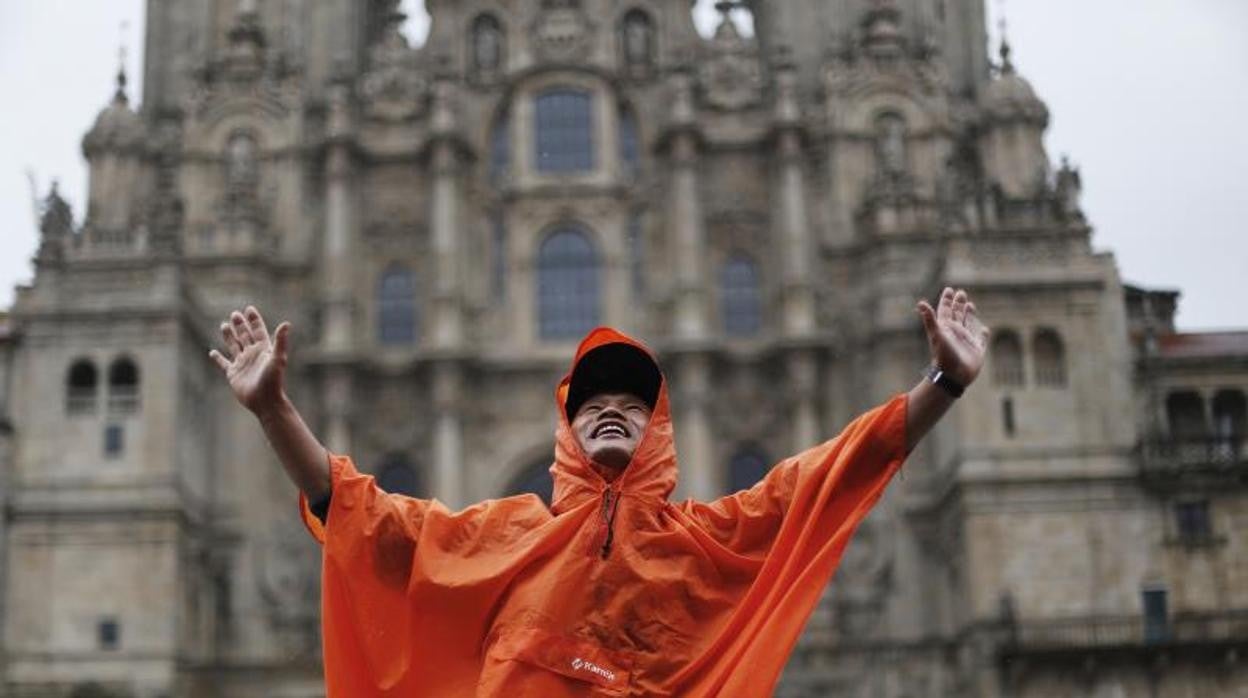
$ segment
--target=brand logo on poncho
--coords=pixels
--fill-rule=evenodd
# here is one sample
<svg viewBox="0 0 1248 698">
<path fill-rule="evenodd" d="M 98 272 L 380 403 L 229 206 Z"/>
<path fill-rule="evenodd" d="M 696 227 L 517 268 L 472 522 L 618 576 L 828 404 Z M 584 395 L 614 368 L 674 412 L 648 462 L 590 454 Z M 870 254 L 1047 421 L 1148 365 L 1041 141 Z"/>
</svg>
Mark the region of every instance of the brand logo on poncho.
<svg viewBox="0 0 1248 698">
<path fill-rule="evenodd" d="M 571 665 L 574 671 L 585 671 L 602 677 L 610 681 L 615 681 L 615 676 L 614 672 L 588 661 L 582 659 L 578 657 L 573 659 Z"/>
</svg>

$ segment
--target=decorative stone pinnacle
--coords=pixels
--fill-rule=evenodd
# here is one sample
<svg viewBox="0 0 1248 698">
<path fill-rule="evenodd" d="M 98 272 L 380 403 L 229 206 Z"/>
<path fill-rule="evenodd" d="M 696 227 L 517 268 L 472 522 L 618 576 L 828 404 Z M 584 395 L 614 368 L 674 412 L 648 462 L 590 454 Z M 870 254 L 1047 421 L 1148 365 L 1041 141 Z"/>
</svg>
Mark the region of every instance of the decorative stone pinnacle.
<svg viewBox="0 0 1248 698">
<path fill-rule="evenodd" d="M 128 103 L 128 98 L 125 90 L 127 83 L 127 78 L 125 70 L 127 55 L 127 48 L 125 38 L 125 34 L 128 27 L 128 21 L 122 21 L 120 25 L 120 30 L 121 38 L 119 43 L 118 56 L 118 71 L 116 75 L 116 90 L 114 96 L 114 102 L 124 105 Z"/>
</svg>

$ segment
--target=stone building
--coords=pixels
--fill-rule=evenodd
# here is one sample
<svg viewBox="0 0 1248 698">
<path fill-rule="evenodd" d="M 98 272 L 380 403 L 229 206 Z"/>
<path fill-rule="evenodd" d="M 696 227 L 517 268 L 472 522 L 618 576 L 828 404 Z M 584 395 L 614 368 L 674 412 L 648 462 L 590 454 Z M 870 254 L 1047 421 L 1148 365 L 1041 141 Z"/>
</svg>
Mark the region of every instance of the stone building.
<svg viewBox="0 0 1248 698">
<path fill-rule="evenodd" d="M 124 78 L 81 144 L 90 166 L 90 196 L 80 221 L 54 190 L 46 200 L 35 277 L 0 324 L 0 692 L 9 696 L 320 696 L 317 551 L 297 522 L 294 495 L 250 415 L 236 406 L 207 356 L 224 314 L 249 302 L 295 324 L 291 393 L 330 448 L 351 454 L 389 490 L 439 498 L 452 506 L 548 486 L 554 419 L 552 388 L 585 329 L 612 323 L 658 347 L 672 384 L 682 472 L 679 496 L 709 498 L 754 483 L 774 460 L 831 436 L 852 416 L 914 383 L 928 355 L 912 305 L 947 284 L 968 287 L 995 333 L 985 377 L 914 456 L 857 537 L 785 674 L 779 696 L 1241 696 L 1248 692 L 1248 500 L 1244 494 L 1248 333 L 1176 333 L 1176 293 L 1123 286 L 1111 254 L 1094 250 L 1074 167 L 1052 165 L 1042 143 L 1049 112 L 1014 65 L 1007 46 L 989 58 L 982 0 L 791 0 L 749 3 L 757 33 L 745 36 L 727 17 L 709 39 L 696 33 L 687 0 L 427 0 L 431 33 L 420 48 L 404 39 L 396 0 L 169 0 L 148 3 L 144 104 L 131 106 Z"/>
</svg>

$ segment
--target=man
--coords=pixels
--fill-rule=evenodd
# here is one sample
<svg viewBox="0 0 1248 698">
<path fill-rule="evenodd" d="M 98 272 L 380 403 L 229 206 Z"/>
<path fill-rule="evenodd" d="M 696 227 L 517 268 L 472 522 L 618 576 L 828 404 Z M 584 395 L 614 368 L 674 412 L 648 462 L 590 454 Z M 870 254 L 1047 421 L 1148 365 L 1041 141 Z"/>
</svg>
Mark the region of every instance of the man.
<svg viewBox="0 0 1248 698">
<path fill-rule="evenodd" d="M 667 384 L 648 349 L 610 328 L 594 330 L 580 345 L 569 374 L 559 383 L 553 501 L 549 509 L 534 495 L 488 501 L 454 514 L 436 501 L 385 494 L 346 457 L 329 455 L 306 426 L 282 389 L 291 326 L 284 322 L 271 337 L 256 308 L 234 313 L 221 330 L 230 356 L 211 351 L 239 401 L 255 413 L 283 465 L 302 493 L 304 521 L 323 548 L 323 624 L 326 682 L 331 697 L 388 696 L 770 696 L 786 660 L 851 536 L 912 448 L 980 372 L 988 334 L 965 292 L 945 289 L 935 309 L 923 301 L 918 306 L 932 351 L 933 369 L 911 390 L 858 418 L 833 440 L 781 462 L 756 487 L 708 503 L 667 501 L 677 478 Z"/>
</svg>

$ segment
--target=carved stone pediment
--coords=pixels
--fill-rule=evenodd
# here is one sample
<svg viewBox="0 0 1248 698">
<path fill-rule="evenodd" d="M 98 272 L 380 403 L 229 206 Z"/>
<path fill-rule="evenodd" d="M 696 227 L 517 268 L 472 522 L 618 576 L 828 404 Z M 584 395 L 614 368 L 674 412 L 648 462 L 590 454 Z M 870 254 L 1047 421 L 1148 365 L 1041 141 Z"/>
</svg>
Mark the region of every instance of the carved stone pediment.
<svg viewBox="0 0 1248 698">
<path fill-rule="evenodd" d="M 578 4 L 567 0 L 546 2 L 531 30 L 532 41 L 539 55 L 544 60 L 555 62 L 570 62 L 584 58 L 588 51 L 593 31 L 593 25 Z"/>
<path fill-rule="evenodd" d="M 706 62 L 702 64 L 699 74 L 704 102 L 712 108 L 729 111 L 751 107 L 761 101 L 765 82 L 758 49 L 755 41 L 741 37 L 733 21 L 725 17 L 711 43 L 711 54 Z"/>
</svg>

